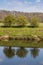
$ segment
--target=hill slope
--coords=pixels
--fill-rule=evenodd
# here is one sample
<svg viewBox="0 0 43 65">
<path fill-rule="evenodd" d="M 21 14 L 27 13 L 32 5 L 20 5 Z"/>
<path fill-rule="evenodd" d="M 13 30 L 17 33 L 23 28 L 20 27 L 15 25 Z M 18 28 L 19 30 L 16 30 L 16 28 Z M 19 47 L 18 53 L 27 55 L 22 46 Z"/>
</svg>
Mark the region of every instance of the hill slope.
<svg viewBox="0 0 43 65">
<path fill-rule="evenodd" d="M 17 16 L 22 15 L 27 16 L 28 20 L 29 19 L 34 16 L 37 16 L 41 21 L 42 23 L 43 21 L 43 13 L 37 13 L 39 12 L 35 13 L 37 12 L 33 13 L 28 13 L 16 11 L 12 11 L 0 10 L 0 19 L 4 19 L 8 14 L 14 14 L 12 15 Z"/>
</svg>

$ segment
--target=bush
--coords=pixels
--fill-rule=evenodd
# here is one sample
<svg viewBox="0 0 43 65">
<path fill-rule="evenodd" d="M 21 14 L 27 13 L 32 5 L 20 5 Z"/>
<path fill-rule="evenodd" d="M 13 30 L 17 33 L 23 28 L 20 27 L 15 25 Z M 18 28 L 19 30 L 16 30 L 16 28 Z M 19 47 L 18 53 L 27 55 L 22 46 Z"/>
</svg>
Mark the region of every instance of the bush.
<svg viewBox="0 0 43 65">
<path fill-rule="evenodd" d="M 30 26 L 33 27 L 38 27 L 38 25 L 39 21 L 37 17 L 32 17 L 30 22 Z"/>
</svg>

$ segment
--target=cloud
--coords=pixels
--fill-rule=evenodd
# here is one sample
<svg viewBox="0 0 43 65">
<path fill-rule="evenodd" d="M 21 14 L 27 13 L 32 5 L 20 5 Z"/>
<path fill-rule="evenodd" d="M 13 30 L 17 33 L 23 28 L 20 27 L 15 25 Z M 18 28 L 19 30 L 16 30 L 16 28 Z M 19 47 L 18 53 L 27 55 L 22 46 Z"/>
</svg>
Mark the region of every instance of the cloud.
<svg viewBox="0 0 43 65">
<path fill-rule="evenodd" d="M 24 1 L 24 4 L 32 4 L 32 2 L 30 2 Z"/>
<path fill-rule="evenodd" d="M 7 4 L 8 5 L 12 5 L 9 1 Z"/>
<path fill-rule="evenodd" d="M 22 5 L 23 3 L 24 2 L 17 1 L 13 1 L 11 2 L 7 2 L 8 7 L 9 6 L 13 6 L 12 7 L 16 5 Z"/>
<path fill-rule="evenodd" d="M 25 5 L 19 5 L 21 6 L 17 5 L 17 6 L 12 8 L 12 10 L 20 11 L 25 12 L 43 12 L 43 10 L 42 6 L 37 4 L 38 5 L 30 5 L 32 6 L 28 5 L 29 6 Z"/>
<path fill-rule="evenodd" d="M 0 5 L 0 9 L 13 10 L 19 11 L 30 12 L 43 12 L 43 2 L 40 1 L 42 0 L 35 0 L 35 2 L 30 1 L 26 0 L 22 1 L 18 0 L 6 0 L 6 2 L 4 2 L 4 6 L 1 7 Z M 39 2 L 40 2 L 40 3 L 39 4 Z M 6 5 L 6 6 L 5 7 L 5 5 Z"/>
<path fill-rule="evenodd" d="M 36 2 L 41 2 L 41 0 L 36 0 Z"/>
</svg>

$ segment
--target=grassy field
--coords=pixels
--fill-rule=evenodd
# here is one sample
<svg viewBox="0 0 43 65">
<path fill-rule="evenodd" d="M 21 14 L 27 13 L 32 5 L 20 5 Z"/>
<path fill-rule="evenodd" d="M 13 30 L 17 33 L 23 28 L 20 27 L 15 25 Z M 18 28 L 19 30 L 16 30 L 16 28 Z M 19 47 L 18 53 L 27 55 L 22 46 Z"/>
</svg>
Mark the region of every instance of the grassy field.
<svg viewBox="0 0 43 65">
<path fill-rule="evenodd" d="M 12 36 L 16 36 L 20 37 L 18 36 L 30 35 L 30 36 L 33 35 L 38 35 L 42 37 L 43 37 L 43 28 L 42 27 L 40 28 L 31 28 L 26 27 L 22 28 L 0 28 L 0 35 L 7 35 Z"/>
<path fill-rule="evenodd" d="M 39 23 L 39 27 L 41 28 L 42 27 L 43 29 L 43 23 Z"/>
<path fill-rule="evenodd" d="M 3 28 L 0 27 L 0 36 L 3 35 L 1 36 L 5 35 L 8 35 L 14 37 L 12 36 L 24 37 L 25 35 L 28 36 L 32 36 L 36 35 L 42 37 L 43 37 L 43 24 L 41 23 L 38 28 L 31 28 L 27 27 L 17 28 L 11 28 L 13 27 L 9 28 L 5 28 L 1 27 Z M 20 46 L 25 47 L 38 47 L 36 48 L 40 47 L 38 48 L 43 48 L 43 41 L 38 42 L 36 41 L 27 41 L 21 40 L 15 41 L 17 40 L 11 41 L 12 40 L 8 41 L 0 41 L 0 46 L 13 46 L 18 47 L 16 46 L 22 47 Z"/>
</svg>

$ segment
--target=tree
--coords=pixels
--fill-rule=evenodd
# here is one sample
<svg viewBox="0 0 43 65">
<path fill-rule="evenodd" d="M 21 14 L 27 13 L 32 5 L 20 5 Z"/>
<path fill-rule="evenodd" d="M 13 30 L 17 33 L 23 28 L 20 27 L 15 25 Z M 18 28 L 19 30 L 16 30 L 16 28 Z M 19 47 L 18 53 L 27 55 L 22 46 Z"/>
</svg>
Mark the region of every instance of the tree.
<svg viewBox="0 0 43 65">
<path fill-rule="evenodd" d="M 11 27 L 12 22 L 15 22 L 15 20 L 14 16 L 10 14 L 10 16 L 9 14 L 6 18 L 5 16 L 4 22 L 4 26 L 8 26 Z"/>
<path fill-rule="evenodd" d="M 26 26 L 27 22 L 28 24 L 28 18 L 27 20 L 26 16 L 18 16 L 17 18 L 17 22 L 18 26 Z"/>
<path fill-rule="evenodd" d="M 6 57 L 11 58 L 15 55 L 15 50 L 10 47 L 8 48 L 4 48 L 4 50 L 3 51 L 6 56 Z"/>
<path fill-rule="evenodd" d="M 35 16 L 31 18 L 31 20 L 30 25 L 33 27 L 38 27 L 39 19 Z"/>
<path fill-rule="evenodd" d="M 39 49 L 35 48 L 34 48 L 30 50 L 31 52 L 32 57 L 33 55 L 33 58 L 36 58 L 39 54 Z"/>
<path fill-rule="evenodd" d="M 22 47 L 21 48 L 17 50 L 16 55 L 21 58 L 27 57 L 26 56 L 28 52 L 27 50 Z"/>
</svg>

